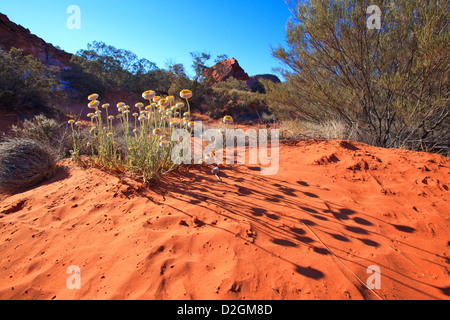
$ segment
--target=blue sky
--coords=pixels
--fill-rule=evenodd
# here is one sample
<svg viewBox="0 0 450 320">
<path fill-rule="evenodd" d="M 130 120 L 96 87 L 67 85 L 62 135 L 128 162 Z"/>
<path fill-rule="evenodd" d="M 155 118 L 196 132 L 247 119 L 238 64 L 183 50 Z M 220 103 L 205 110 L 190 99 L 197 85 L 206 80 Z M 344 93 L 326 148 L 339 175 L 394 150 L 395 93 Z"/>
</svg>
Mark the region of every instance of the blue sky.
<svg viewBox="0 0 450 320">
<path fill-rule="evenodd" d="M 191 58 L 189 53 L 193 51 L 206 52 L 211 54 L 210 66 L 217 55 L 226 54 L 237 59 L 239 63 L 249 75 L 273 73 L 273 68 L 281 65 L 271 54 L 271 46 L 285 45 L 285 26 L 290 14 L 287 6 L 283 0 L 165 0 L 158 1 L 152 0 L 100 0 L 20 0 L 12 1 L 0 0 L 0 12 L 7 15 L 11 21 L 21 25 L 46 41 L 71 53 L 87 48 L 87 44 L 95 40 L 104 42 L 118 48 L 130 50 L 139 56 L 154 62 L 161 68 L 165 68 L 168 61 L 183 63 L 190 73 Z M 67 24 L 68 15 L 67 8 L 71 5 L 77 5 L 81 12 L 81 29 L 68 29 Z"/>
</svg>

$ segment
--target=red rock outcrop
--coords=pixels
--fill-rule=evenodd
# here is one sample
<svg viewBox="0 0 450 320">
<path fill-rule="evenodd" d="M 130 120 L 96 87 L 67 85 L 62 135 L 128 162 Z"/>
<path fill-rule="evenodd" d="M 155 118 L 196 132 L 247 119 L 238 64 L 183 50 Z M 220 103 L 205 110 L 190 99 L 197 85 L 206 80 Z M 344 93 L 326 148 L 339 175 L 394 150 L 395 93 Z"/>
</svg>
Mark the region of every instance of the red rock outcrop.
<svg viewBox="0 0 450 320">
<path fill-rule="evenodd" d="M 22 49 L 26 55 L 32 55 L 43 63 L 49 66 L 56 66 L 60 68 L 66 68 L 70 67 L 70 62 L 72 55 L 64 51 L 53 46 L 35 35 L 31 34 L 30 30 L 16 24 L 8 19 L 6 15 L 0 13 L 0 48 L 8 52 L 12 47 Z"/>
<path fill-rule="evenodd" d="M 250 78 L 246 72 L 242 69 L 236 59 L 232 58 L 230 59 L 222 60 L 216 64 L 212 67 L 208 68 L 208 67 L 204 69 L 203 76 L 210 76 L 217 82 L 225 81 L 229 78 L 232 77 L 238 80 L 246 81 Z"/>
</svg>

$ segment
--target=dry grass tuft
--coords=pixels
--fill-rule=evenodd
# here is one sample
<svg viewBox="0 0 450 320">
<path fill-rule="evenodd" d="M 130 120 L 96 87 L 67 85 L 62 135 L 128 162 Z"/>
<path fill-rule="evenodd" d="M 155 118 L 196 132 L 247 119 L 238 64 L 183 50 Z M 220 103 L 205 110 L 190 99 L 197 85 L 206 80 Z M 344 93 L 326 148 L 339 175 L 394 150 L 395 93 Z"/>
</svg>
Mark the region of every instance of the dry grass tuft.
<svg viewBox="0 0 450 320">
<path fill-rule="evenodd" d="M 17 193 L 35 185 L 49 178 L 54 172 L 57 166 L 57 156 L 43 144 L 34 140 L 25 138 L 8 139 L 0 144 L 0 191 L 6 193 Z"/>
</svg>

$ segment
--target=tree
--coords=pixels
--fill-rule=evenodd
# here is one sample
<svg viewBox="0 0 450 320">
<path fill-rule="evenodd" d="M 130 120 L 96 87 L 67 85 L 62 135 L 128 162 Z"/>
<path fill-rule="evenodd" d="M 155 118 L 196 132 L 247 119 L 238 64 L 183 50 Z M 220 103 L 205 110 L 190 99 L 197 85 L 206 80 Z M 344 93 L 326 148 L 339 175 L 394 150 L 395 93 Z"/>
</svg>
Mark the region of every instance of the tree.
<svg viewBox="0 0 450 320">
<path fill-rule="evenodd" d="M 0 106 L 5 109 L 18 111 L 19 113 L 32 111 L 33 115 L 38 112 L 54 113 L 55 110 L 53 106 L 60 99 L 64 96 L 59 82 L 57 76 L 59 70 L 55 67 L 48 67 L 30 55 L 25 55 L 21 49 L 12 48 L 9 53 L 0 49 Z"/>
<path fill-rule="evenodd" d="M 228 55 L 224 54 L 220 55 L 218 55 L 215 60 L 214 62 L 217 63 L 224 60 L 228 59 Z"/>
<path fill-rule="evenodd" d="M 292 103 L 286 101 L 288 108 L 309 119 L 340 118 L 350 126 L 357 125 L 367 131 L 369 137 L 373 137 L 373 144 L 385 147 L 397 147 L 408 145 L 415 148 L 422 143 L 448 145 L 450 65 L 449 10 L 447 1 L 401 0 L 393 1 L 372 0 L 368 1 L 356 0 L 319 0 L 301 1 L 297 0 L 288 2 L 294 16 L 287 23 L 287 48 L 279 47 L 273 51 L 274 56 L 281 60 L 285 66 L 283 72 L 288 84 L 292 89 L 288 91 L 294 99 Z M 370 5 L 377 5 L 381 13 L 381 29 L 369 29 L 367 25 L 368 18 L 367 9 Z"/>
<path fill-rule="evenodd" d="M 173 75 L 172 80 L 172 84 L 169 90 L 169 94 L 176 96 L 179 96 L 180 91 L 184 89 L 190 89 L 192 93 L 192 97 L 190 101 L 192 107 L 199 107 L 204 99 L 204 95 L 208 88 L 208 81 L 203 76 L 203 71 L 206 66 L 206 62 L 210 59 L 210 54 L 198 52 L 190 52 L 193 61 L 191 66 L 194 72 L 194 76 L 191 78 L 187 75 L 184 66 L 181 64 L 172 64 L 169 68 L 169 72 Z"/>
<path fill-rule="evenodd" d="M 81 79 L 88 76 L 89 83 L 96 85 L 96 88 L 86 88 L 89 90 L 94 90 L 100 92 L 102 88 L 113 87 L 122 87 L 132 90 L 141 89 L 142 85 L 148 82 L 156 82 L 154 81 L 149 81 L 152 72 L 158 70 L 156 64 L 144 58 L 140 58 L 134 53 L 128 50 L 115 48 L 114 46 L 108 45 L 103 42 L 95 41 L 87 45 L 87 50 L 80 50 L 73 56 L 72 61 L 74 65 L 73 71 L 66 75 L 70 80 L 77 80 L 79 86 L 87 85 Z M 141 79 L 142 76 L 147 79 Z M 100 84 L 96 83 L 100 80 Z"/>
</svg>

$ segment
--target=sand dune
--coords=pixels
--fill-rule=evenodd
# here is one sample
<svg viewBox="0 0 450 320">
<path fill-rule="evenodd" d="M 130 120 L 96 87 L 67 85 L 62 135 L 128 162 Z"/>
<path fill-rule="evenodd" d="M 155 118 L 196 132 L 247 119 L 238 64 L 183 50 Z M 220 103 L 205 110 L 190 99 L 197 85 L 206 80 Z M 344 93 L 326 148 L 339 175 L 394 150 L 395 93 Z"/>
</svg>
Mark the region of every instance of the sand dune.
<svg viewBox="0 0 450 320">
<path fill-rule="evenodd" d="M 308 140 L 280 147 L 280 170 L 275 176 L 261 176 L 258 166 L 238 165 L 222 167 L 219 181 L 210 173 L 211 167 L 197 166 L 168 175 L 157 185 L 147 188 L 127 178 L 120 178 L 92 168 L 83 169 L 66 162 L 65 168 L 52 179 L 26 192 L 3 198 L 0 205 L 0 299 L 343 299 L 448 299 L 450 295 L 449 256 L 450 159 L 438 155 L 400 150 L 387 150 L 353 142 Z M 67 268 L 73 264 L 80 268 L 81 288 L 72 290 L 67 288 Z M 372 265 L 380 269 L 380 289 L 369 290 L 365 284 L 371 275 L 366 271 Z"/>
</svg>

